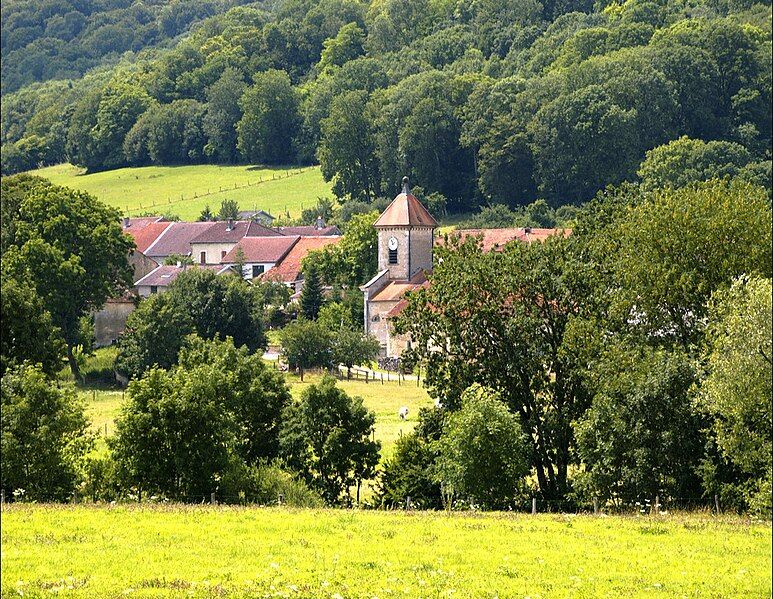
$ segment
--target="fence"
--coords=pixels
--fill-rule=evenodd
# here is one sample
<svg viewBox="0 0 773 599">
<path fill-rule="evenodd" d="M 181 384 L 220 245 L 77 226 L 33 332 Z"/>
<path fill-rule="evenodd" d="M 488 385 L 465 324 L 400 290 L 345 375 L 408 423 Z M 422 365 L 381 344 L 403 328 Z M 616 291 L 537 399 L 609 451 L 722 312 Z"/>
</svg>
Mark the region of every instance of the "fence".
<svg viewBox="0 0 773 599">
<path fill-rule="evenodd" d="M 169 197 L 166 202 L 153 200 L 149 205 L 144 206 L 140 203 L 138 208 L 131 209 L 127 206 L 126 211 L 126 215 L 131 215 L 132 212 L 137 213 L 150 208 L 161 207 L 169 207 L 185 201 L 207 197 L 229 191 L 233 191 L 247 188 L 269 182 L 284 179 L 301 174 L 313 167 L 309 167 L 291 171 L 285 171 L 285 174 L 279 173 L 280 174 L 272 173 L 272 177 L 264 179 L 262 176 L 257 180 L 247 182 L 241 185 L 234 183 L 233 187 L 229 186 L 219 186 L 217 191 L 207 189 L 206 193 L 195 193 L 191 196 L 187 197 L 180 193 L 180 200 Z"/>
</svg>

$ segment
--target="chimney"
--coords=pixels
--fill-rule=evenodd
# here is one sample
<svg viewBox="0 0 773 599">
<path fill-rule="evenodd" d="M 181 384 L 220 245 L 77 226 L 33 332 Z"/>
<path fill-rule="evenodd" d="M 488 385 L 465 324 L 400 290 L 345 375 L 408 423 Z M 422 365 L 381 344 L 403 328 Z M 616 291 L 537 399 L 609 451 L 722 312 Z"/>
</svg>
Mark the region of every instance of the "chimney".
<svg viewBox="0 0 773 599">
<path fill-rule="evenodd" d="M 124 229 L 129 227 L 130 225 L 130 221 L 129 217 L 123 217 L 122 221 L 122 225 Z"/>
<path fill-rule="evenodd" d="M 406 195 L 410 194 L 409 179 L 407 176 L 404 176 L 402 180 L 402 185 L 403 185 L 402 189 L 402 193 L 406 194 Z"/>
<path fill-rule="evenodd" d="M 316 220 L 315 229 L 320 230 L 325 227 L 325 222 L 322 216 L 318 215 Z"/>
<path fill-rule="evenodd" d="M 234 228 L 234 219 L 230 218 L 227 221 L 227 226 L 226 230 L 228 231 L 232 231 Z"/>
</svg>

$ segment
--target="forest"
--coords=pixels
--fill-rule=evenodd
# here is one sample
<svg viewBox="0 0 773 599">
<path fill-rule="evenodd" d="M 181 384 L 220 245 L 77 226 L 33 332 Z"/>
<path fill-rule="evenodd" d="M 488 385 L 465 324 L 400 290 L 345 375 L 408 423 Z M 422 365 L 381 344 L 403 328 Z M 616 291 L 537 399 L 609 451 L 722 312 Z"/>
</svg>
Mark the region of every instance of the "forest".
<svg viewBox="0 0 773 599">
<path fill-rule="evenodd" d="M 501 204 L 513 209 L 543 198 L 551 207 L 584 203 L 605 187 L 632 180 L 652 189 L 716 177 L 736 177 L 771 188 L 771 3 L 713 0 L 546 1 L 354 0 L 290 0 L 233 6 L 234 2 L 112 3 L 98 4 L 30 1 L 3 4 L 2 170 L 5 175 L 67 160 L 93 171 L 125 166 L 225 163 L 301 165 L 319 163 L 340 202 L 368 203 L 394 194 L 403 175 L 409 175 L 440 212 L 472 212 L 480 207 Z M 46 68 L 32 68 L 14 57 L 20 52 Z M 99 38 L 109 36 L 111 43 L 100 47 Z"/>
</svg>

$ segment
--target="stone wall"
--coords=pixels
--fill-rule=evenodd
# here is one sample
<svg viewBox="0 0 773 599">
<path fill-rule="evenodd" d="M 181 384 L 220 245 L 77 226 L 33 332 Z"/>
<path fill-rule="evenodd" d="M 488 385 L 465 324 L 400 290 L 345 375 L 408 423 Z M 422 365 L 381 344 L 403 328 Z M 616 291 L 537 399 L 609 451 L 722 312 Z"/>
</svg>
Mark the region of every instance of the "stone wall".
<svg viewBox="0 0 773 599">
<path fill-rule="evenodd" d="M 94 329 L 97 347 L 104 347 L 113 344 L 124 331 L 129 314 L 134 311 L 136 305 L 134 299 L 127 297 L 128 298 L 109 299 L 103 308 L 94 314 Z"/>
</svg>

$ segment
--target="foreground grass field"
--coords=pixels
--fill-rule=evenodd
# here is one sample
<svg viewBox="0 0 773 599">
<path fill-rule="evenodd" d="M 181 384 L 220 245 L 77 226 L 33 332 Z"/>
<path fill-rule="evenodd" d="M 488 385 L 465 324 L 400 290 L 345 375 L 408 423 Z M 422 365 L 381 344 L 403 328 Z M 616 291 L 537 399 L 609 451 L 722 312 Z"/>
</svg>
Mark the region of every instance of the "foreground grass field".
<svg viewBox="0 0 773 599">
<path fill-rule="evenodd" d="M 771 525 L 753 524 L 737 519 L 695 515 L 670 515 L 652 518 L 409 512 L 371 512 L 206 506 L 39 506 L 15 504 L 4 508 L 2 523 L 2 596 L 128 597 L 325 597 L 329 598 L 446 597 L 769 597 L 771 592 Z"/>
<path fill-rule="evenodd" d="M 244 166 L 193 165 L 195 166 L 125 168 L 83 175 L 84 169 L 68 164 L 64 164 L 31 171 L 32 174 L 50 179 L 53 183 L 89 192 L 108 204 L 117 208 L 124 214 L 135 215 L 143 212 L 176 214 L 184 220 L 195 220 L 207 204 L 215 213 L 222 199 L 235 199 L 242 210 L 263 209 L 278 217 L 288 211 L 293 218 L 299 216 L 302 209 L 315 205 L 318 197 L 325 196 L 332 197 L 330 185 L 323 180 L 319 167 L 305 167 L 271 168 Z"/>
</svg>

